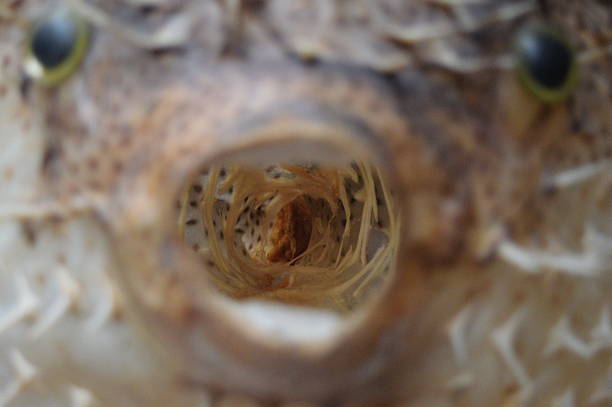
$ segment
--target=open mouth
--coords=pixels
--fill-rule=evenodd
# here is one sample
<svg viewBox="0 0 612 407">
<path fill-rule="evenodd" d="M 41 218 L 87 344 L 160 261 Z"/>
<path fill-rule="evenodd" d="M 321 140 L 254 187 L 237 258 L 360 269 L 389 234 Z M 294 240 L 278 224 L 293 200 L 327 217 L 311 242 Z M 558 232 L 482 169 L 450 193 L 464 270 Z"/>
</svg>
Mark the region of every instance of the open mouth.
<svg viewBox="0 0 612 407">
<path fill-rule="evenodd" d="M 381 337 L 385 337 L 384 347 L 391 354 L 405 345 L 402 334 L 408 323 L 396 329 L 394 321 L 401 316 L 400 307 L 409 307 L 415 300 L 411 269 L 398 272 L 405 205 L 398 200 L 404 193 L 388 149 L 367 126 L 343 117 L 342 121 L 329 117 L 313 122 L 307 112 L 287 112 L 271 118 L 259 117 L 224 130 L 214 146 L 195 138 L 185 147 L 168 152 L 173 161 L 159 161 L 159 167 L 128 187 L 133 196 L 118 223 L 117 251 L 121 278 L 136 315 L 140 316 L 152 341 L 191 381 L 238 387 L 247 392 L 280 395 L 287 389 L 304 397 L 315 393 L 321 397 L 348 382 L 356 385 L 383 373 L 387 359 L 380 359 Z"/>
<path fill-rule="evenodd" d="M 236 300 L 262 300 L 331 311 L 342 314 L 358 309 L 383 290 L 393 271 L 399 238 L 399 209 L 383 173 L 369 162 L 347 158 L 307 160 L 302 159 L 272 160 L 245 160 L 247 153 L 233 158 L 229 156 L 206 167 L 193 176 L 183 190 L 178 205 L 178 229 L 184 241 L 202 260 L 210 282 L 221 295 Z"/>
</svg>

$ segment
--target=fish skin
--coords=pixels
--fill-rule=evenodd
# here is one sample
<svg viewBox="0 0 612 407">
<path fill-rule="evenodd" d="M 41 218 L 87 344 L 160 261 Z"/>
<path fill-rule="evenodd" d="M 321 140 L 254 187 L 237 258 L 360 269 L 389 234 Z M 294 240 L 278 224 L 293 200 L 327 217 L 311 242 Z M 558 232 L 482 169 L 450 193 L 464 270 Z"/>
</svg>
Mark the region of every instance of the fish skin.
<svg viewBox="0 0 612 407">
<path fill-rule="evenodd" d="M 329 25 L 329 4 L 318 3 L 318 14 L 294 14 L 282 1 L 271 1 L 263 15 L 237 14 L 229 1 L 218 6 L 168 1 L 168 16 L 176 5 L 192 12 L 192 36 L 182 52 L 149 53 L 108 29 L 97 30 L 93 45 L 80 71 L 54 91 L 32 85 L 24 93 L 21 66 L 25 30 L 12 18 L 0 13 L 0 146 L 0 405 L 247 405 L 273 401 L 386 402 L 433 406 L 549 405 L 604 406 L 611 402 L 612 349 L 611 308 L 612 289 L 611 68 L 609 57 L 582 64 L 580 80 L 571 100 L 544 110 L 518 87 L 512 73 L 487 59 L 449 58 L 454 49 L 485 58 L 508 49 L 509 33 L 532 16 L 545 14 L 531 1 L 523 14 L 509 2 L 495 0 L 482 7 L 440 5 L 441 1 L 412 2 L 415 14 L 444 32 L 459 21 L 478 26 L 496 11 L 518 15 L 478 29 L 481 36 L 462 35 L 424 40 L 428 30 L 400 31 L 389 19 L 383 26 L 355 25 L 363 1 L 339 8 L 349 23 Z M 295 365 L 282 358 L 216 366 L 211 370 L 184 362 L 194 355 L 188 345 L 175 348 L 177 364 L 157 350 L 158 341 L 142 333 L 146 314 L 132 311 L 137 302 L 121 280 L 154 238 L 133 242 L 135 234 L 152 225 L 162 237 L 167 229 L 156 220 L 167 208 L 151 204 L 150 197 L 163 198 L 205 154 L 214 155 L 241 141 L 271 114 L 291 114 L 298 126 L 313 119 L 339 130 L 365 127 L 382 155 L 406 203 L 405 218 L 419 221 L 406 227 L 400 277 L 341 355 L 381 363 L 374 374 L 359 375 L 359 366 L 327 359 L 324 365 L 296 364 L 311 374 L 295 387 L 272 370 Z M 564 27 L 579 50 L 609 48 L 611 23 L 603 1 L 547 1 L 545 16 Z M 123 1 L 90 2 L 137 30 L 151 27 Z M 53 2 L 23 1 L 0 6 L 30 22 Z M 192 327 L 181 319 L 182 311 L 162 303 L 163 316 L 183 340 Z M 152 255 L 145 272 L 161 266 Z M 283 41 L 269 39 L 266 25 Z M 382 41 L 378 30 L 398 39 Z M 310 65 L 300 60 L 315 58 L 324 62 Z M 249 353 L 252 342 L 235 345 Z M 447 18 L 449 8 L 464 20 Z M 372 340 L 386 344 L 377 353 Z"/>
</svg>

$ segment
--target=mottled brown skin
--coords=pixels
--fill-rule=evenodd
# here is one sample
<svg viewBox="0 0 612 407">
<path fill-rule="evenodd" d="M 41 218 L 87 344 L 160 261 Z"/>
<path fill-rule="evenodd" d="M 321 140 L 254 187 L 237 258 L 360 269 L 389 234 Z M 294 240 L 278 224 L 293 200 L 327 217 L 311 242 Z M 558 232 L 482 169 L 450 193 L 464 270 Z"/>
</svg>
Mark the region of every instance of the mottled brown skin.
<svg viewBox="0 0 612 407">
<path fill-rule="evenodd" d="M 321 1 L 318 8 L 300 9 L 302 2 L 292 2 L 293 11 L 280 1 L 240 2 L 237 10 L 226 4 L 203 7 L 185 41 L 165 49 L 146 50 L 103 27 L 96 29 L 90 52 L 78 73 L 56 89 L 32 88 L 23 95 L 31 106 L 45 106 L 48 138 L 43 166 L 47 200 L 89 207 L 105 228 L 114 245 L 122 272 L 115 277 L 157 339 L 176 349 L 175 362 L 188 380 L 266 398 L 322 401 L 399 400 L 439 388 L 419 380 L 428 377 L 427 350 L 439 343 L 440 320 L 434 323 L 424 317 L 438 309 L 437 294 L 456 283 L 457 290 L 446 297 L 450 308 L 457 309 L 486 292 L 491 284 L 481 276 L 498 273 L 497 244 L 507 235 L 519 243 L 533 244 L 552 234 L 571 235 L 582 227 L 582 220 L 563 222 L 565 201 L 543 182 L 552 173 L 612 157 L 610 98 L 612 90 L 610 57 L 583 63 L 578 88 L 568 100 L 554 105 L 541 104 L 519 86 L 513 71 L 495 64 L 494 57 L 510 53 L 512 32 L 530 20 L 543 19 L 562 26 L 579 52 L 610 46 L 612 22 L 604 1 L 542 1 L 516 17 L 480 24 L 487 14 L 510 3 L 502 0 L 468 10 L 476 23 L 472 30 L 429 40 L 394 39 L 392 25 L 420 22 L 413 8 L 453 23 L 453 7 L 431 1 L 409 2 L 390 13 L 383 27 L 369 24 L 374 11 L 358 14 L 362 1 L 340 8 L 336 23 L 326 22 Z M 173 199 L 191 173 L 210 160 L 250 147 L 294 142 L 298 135 L 307 140 L 324 140 L 340 149 L 367 150 L 391 179 L 402 207 L 404 221 L 398 271 L 385 297 L 375 302 L 358 327 L 326 349 L 312 353 L 274 346 L 243 334 L 201 294 L 209 289 L 195 277 L 202 267 L 186 252 L 173 232 Z M 153 30 L 180 10 L 197 9 L 196 2 L 173 3 L 146 11 L 119 1 L 93 1 L 115 20 L 138 30 Z M 221 361 L 193 351 L 192 335 L 224 353 Z M 516 385 L 485 399 L 496 406 L 517 391 Z M 512 304 L 539 295 L 529 290 L 506 294 Z M 478 59 L 480 65 L 447 64 L 443 56 L 452 51 L 461 62 Z M 603 371 L 611 353 L 607 351 L 592 371 Z M 471 394 L 456 398 L 458 404 L 470 405 Z M 529 287 L 544 285 L 545 277 L 536 276 Z M 610 203 L 609 192 L 598 201 L 602 208 Z M 600 290 L 610 293 L 609 276 Z M 385 0 L 371 2 L 371 7 L 384 6 Z"/>
</svg>

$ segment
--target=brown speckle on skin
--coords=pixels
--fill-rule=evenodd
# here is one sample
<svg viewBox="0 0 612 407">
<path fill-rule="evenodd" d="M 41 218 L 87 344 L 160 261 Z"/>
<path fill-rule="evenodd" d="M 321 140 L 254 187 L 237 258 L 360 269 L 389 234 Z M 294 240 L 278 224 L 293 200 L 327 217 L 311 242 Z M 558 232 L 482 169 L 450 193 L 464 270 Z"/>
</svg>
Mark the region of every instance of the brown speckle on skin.
<svg viewBox="0 0 612 407">
<path fill-rule="evenodd" d="M 99 166 L 99 162 L 97 158 L 95 157 L 90 157 L 87 161 L 87 165 L 89 169 L 89 170 L 94 171 L 98 170 Z"/>
<path fill-rule="evenodd" d="M 11 57 L 8 55 L 4 55 L 2 58 L 2 65 L 4 69 L 8 69 L 10 67 L 12 60 L 11 62 Z"/>
<path fill-rule="evenodd" d="M 93 191 L 100 191 L 103 189 L 103 185 L 101 181 L 97 179 L 93 179 L 88 182 L 88 184 L 89 188 Z"/>
<path fill-rule="evenodd" d="M 115 174 L 115 175 L 121 172 L 123 168 L 123 163 L 120 161 L 115 161 L 112 166 L 113 170 L 113 171 Z"/>
<path fill-rule="evenodd" d="M 5 181 L 9 181 L 13 178 L 15 174 L 15 170 L 12 168 L 6 168 L 3 172 L 3 177 Z"/>
<path fill-rule="evenodd" d="M 20 78 L 19 85 L 19 91 L 22 98 L 22 99 L 27 100 L 31 89 L 33 85 L 33 84 L 32 80 L 28 77 L 24 75 Z"/>
<path fill-rule="evenodd" d="M 24 237 L 29 246 L 35 246 L 37 241 L 37 236 L 36 229 L 32 223 L 31 221 L 26 220 L 22 220 L 21 223 L 21 229 Z"/>
</svg>

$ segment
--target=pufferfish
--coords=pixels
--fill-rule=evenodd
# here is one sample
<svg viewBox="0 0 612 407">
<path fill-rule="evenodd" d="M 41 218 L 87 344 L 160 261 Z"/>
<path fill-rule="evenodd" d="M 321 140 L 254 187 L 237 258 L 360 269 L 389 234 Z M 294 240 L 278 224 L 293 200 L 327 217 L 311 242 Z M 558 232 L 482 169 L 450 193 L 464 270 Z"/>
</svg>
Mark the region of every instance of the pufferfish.
<svg viewBox="0 0 612 407">
<path fill-rule="evenodd" d="M 605 0 L 2 0 L 0 10 L 0 406 L 441 406 L 612 406 L 612 9 Z"/>
</svg>

